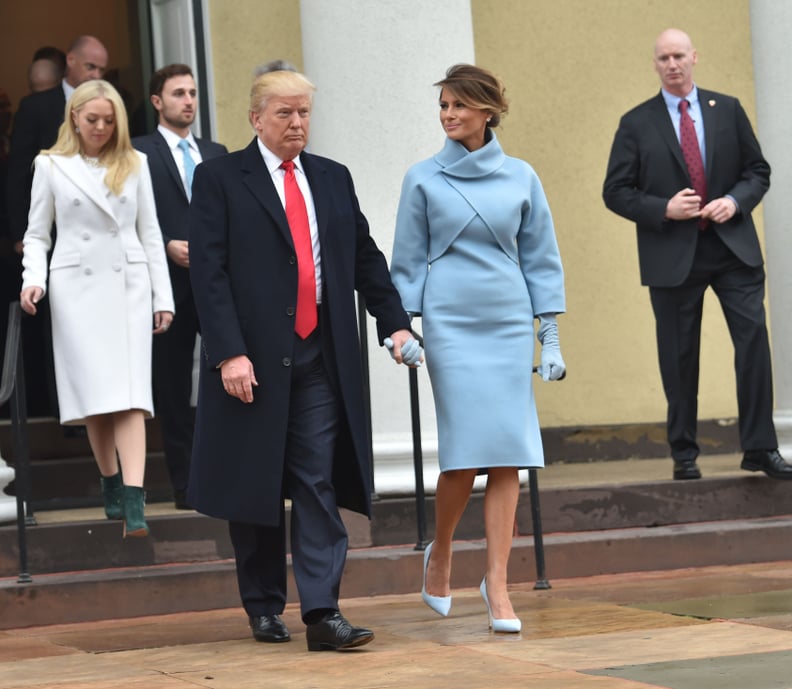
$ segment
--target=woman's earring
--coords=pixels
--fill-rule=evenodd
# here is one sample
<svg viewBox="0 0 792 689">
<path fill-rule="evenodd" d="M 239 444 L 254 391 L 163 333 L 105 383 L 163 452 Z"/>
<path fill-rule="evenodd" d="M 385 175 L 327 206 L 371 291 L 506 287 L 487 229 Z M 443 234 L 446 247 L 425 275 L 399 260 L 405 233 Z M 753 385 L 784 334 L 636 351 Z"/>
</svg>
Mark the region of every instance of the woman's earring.
<svg viewBox="0 0 792 689">
<path fill-rule="evenodd" d="M 80 130 L 78 126 L 75 126 L 74 130 L 76 134 L 79 134 L 80 132 Z"/>
</svg>

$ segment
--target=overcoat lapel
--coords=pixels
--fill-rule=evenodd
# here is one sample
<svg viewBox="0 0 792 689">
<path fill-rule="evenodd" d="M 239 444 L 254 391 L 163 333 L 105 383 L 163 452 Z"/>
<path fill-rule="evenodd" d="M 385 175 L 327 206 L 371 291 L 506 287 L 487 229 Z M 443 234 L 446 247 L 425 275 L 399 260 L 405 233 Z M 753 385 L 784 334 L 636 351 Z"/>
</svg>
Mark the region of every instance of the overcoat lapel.
<svg viewBox="0 0 792 689">
<path fill-rule="evenodd" d="M 285 240 L 291 245 L 292 241 L 291 235 L 283 206 L 272 181 L 271 176 L 262 157 L 255 138 L 250 145 L 244 150 L 241 168 L 243 182 L 252 194 L 271 217 Z"/>
<path fill-rule="evenodd" d="M 299 156 L 310 187 L 315 209 L 320 246 L 324 246 L 325 237 L 327 231 L 329 207 L 329 197 L 330 193 L 329 182 L 326 178 L 326 170 L 312 155 L 303 153 Z"/>
<path fill-rule="evenodd" d="M 61 171 L 67 177 L 103 211 L 116 221 L 118 221 L 107 196 L 109 192 L 106 186 L 99 183 L 86 169 L 86 165 L 78 155 L 67 157 L 52 154 L 51 158 L 53 162 Z"/>
</svg>

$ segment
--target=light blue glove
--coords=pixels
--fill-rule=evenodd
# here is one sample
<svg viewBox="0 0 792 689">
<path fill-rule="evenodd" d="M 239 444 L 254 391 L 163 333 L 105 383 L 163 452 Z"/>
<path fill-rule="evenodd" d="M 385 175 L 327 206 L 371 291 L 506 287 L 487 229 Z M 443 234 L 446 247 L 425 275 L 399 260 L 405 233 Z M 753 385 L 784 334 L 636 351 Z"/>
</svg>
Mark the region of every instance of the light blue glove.
<svg viewBox="0 0 792 689">
<path fill-rule="evenodd" d="M 537 338 L 542 345 L 541 356 L 541 363 L 538 369 L 543 381 L 558 380 L 564 376 L 566 369 L 561 353 L 558 332 L 558 328 L 555 314 L 539 314 L 540 326 L 537 333 Z"/>
<path fill-rule="evenodd" d="M 415 338 L 411 337 L 401 348 L 402 359 L 404 364 L 410 366 L 421 366 L 421 359 L 423 355 L 423 349 Z M 394 344 L 391 338 L 386 338 L 382 341 L 395 361 L 394 351 L 393 353 Z"/>
</svg>

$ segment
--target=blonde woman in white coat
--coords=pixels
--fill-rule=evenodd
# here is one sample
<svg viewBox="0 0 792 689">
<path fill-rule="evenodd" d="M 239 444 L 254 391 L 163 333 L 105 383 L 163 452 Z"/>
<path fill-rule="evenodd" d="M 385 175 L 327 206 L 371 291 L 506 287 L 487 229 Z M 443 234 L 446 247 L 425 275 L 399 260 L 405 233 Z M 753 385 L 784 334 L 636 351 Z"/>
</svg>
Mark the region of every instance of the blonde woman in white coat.
<svg viewBox="0 0 792 689">
<path fill-rule="evenodd" d="M 48 289 L 51 306 L 55 368 L 61 424 L 86 424 L 89 441 L 100 471 L 107 518 L 124 520 L 124 535 L 145 537 L 149 530 L 144 518 L 145 418 L 152 415 L 151 360 L 152 335 L 166 331 L 173 317 L 174 305 L 146 158 L 131 147 L 125 109 L 118 92 L 106 81 L 96 80 L 79 85 L 70 98 L 56 144 L 36 157 L 28 227 L 24 237 L 22 307 L 31 316 Z M 53 244 L 52 223 L 57 223 L 57 236 L 48 269 L 47 256 Z"/>
</svg>

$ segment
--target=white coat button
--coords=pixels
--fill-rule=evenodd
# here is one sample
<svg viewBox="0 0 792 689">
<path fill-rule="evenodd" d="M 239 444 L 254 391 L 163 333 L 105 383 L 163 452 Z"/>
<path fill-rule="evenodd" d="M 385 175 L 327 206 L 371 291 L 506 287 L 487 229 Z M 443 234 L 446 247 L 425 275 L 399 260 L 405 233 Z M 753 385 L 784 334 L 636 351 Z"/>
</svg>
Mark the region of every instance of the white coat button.
<svg viewBox="0 0 792 689">
<path fill-rule="evenodd" d="M 112 269 L 116 272 L 117 272 L 121 271 L 122 267 L 121 264 L 117 263 L 116 263 L 112 265 Z"/>
<path fill-rule="evenodd" d="M 93 271 L 92 270 L 90 267 L 86 267 L 84 271 L 84 274 L 87 275 L 91 275 Z"/>
<path fill-rule="evenodd" d="M 127 202 L 127 197 L 125 196 L 121 196 L 119 200 L 121 204 L 122 203 L 123 204 Z"/>
<path fill-rule="evenodd" d="M 73 205 L 78 206 L 81 204 L 80 200 L 76 198 L 73 201 Z"/>
<path fill-rule="evenodd" d="M 81 234 L 83 240 L 89 240 L 91 237 L 90 233 L 86 231 Z"/>
</svg>

